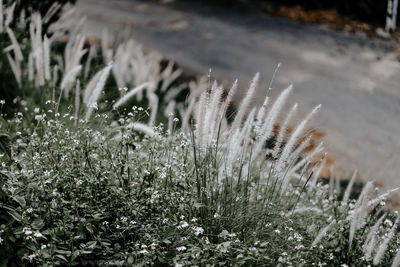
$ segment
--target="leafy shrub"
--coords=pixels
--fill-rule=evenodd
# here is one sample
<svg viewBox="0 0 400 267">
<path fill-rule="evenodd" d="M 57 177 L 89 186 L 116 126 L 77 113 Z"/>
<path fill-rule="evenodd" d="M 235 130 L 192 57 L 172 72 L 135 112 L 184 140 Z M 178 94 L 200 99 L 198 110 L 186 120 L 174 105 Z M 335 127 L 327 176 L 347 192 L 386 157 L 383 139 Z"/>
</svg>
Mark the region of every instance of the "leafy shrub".
<svg viewBox="0 0 400 267">
<path fill-rule="evenodd" d="M 132 66 L 123 61 L 125 52 L 134 46 L 132 42 L 119 47 L 116 52 L 103 43 L 104 58 L 115 58 L 114 65 L 94 66 L 94 75 L 88 82 L 77 74 L 82 68 L 83 38 L 76 33 L 65 47 L 66 54 L 62 80 L 45 78 L 50 64 L 39 64 L 26 70 L 14 40 L 12 48 L 15 62 L 21 63 L 20 72 L 13 70 L 22 91 L 28 93 L 15 99 L 19 111 L 12 117 L 0 116 L 0 264 L 7 266 L 37 265 L 46 266 L 64 265 L 169 266 L 197 265 L 292 266 L 389 266 L 400 266 L 400 240 L 397 234 L 399 215 L 385 209 L 385 200 L 395 189 L 380 195 L 371 182 L 366 183 L 357 198 L 351 198 L 356 177 L 354 173 L 344 193 L 332 177 L 327 185 L 317 181 L 325 162 L 322 144 L 305 153 L 312 134 L 305 127 L 318 110 L 318 106 L 289 133 L 288 128 L 297 111 L 297 104 L 289 111 L 276 133 L 274 127 L 291 90 L 291 85 L 272 103 L 267 93 L 262 107 L 251 107 L 251 100 L 256 89 L 259 75 L 255 76 L 245 96 L 228 118 L 229 109 L 237 87 L 237 81 L 226 94 L 221 86 L 202 79 L 189 85 L 190 93 L 185 104 L 178 105 L 174 100 L 183 88 L 169 89 L 179 72 L 170 63 L 162 70 L 138 48 L 130 57 L 139 59 L 145 70 L 132 70 Z M 48 49 L 46 38 L 38 34 L 31 34 L 32 49 L 23 49 L 27 54 Z M 118 98 L 108 99 L 103 89 L 129 83 L 136 87 L 132 90 L 121 89 Z M 127 105 L 132 100 L 141 101 L 140 93 L 147 86 L 146 99 L 150 109 Z M 161 111 L 166 118 L 167 127 L 156 122 L 155 116 Z M 31 26 L 40 29 L 40 18 L 33 14 Z M 81 93 L 79 81 L 86 82 L 86 90 Z M 141 84 L 130 76 L 131 71 L 140 77 Z M 107 80 L 111 72 L 115 80 Z M 179 118 L 172 113 L 179 109 Z M 165 100 L 159 107 L 159 99 Z"/>
</svg>

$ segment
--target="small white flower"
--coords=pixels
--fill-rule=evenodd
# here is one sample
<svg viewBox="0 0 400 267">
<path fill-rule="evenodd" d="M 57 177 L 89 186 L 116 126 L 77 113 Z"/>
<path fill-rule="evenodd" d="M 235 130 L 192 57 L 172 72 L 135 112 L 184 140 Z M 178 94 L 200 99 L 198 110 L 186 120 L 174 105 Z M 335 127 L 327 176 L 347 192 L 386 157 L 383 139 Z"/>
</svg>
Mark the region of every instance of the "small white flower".
<svg viewBox="0 0 400 267">
<path fill-rule="evenodd" d="M 36 254 L 32 254 L 28 256 L 28 258 L 31 262 L 36 256 Z"/>
<path fill-rule="evenodd" d="M 42 243 L 41 245 L 41 249 L 44 249 L 48 246 Z"/>
<path fill-rule="evenodd" d="M 45 237 L 38 231 L 37 230 L 34 234 L 34 235 L 36 238 L 40 238 Z"/>
<path fill-rule="evenodd" d="M 341 267 L 350 267 L 346 264 L 342 264 Z"/>
<path fill-rule="evenodd" d="M 35 117 L 35 121 L 36 120 L 38 121 L 43 120 L 44 116 L 42 115 L 36 115 Z"/>
<path fill-rule="evenodd" d="M 184 222 L 180 222 L 182 223 L 176 228 L 181 229 L 188 227 L 189 225 L 186 221 L 182 221 Z"/>
<path fill-rule="evenodd" d="M 52 192 L 52 196 L 55 197 L 58 195 L 57 191 L 55 188 Z"/>
<path fill-rule="evenodd" d="M 136 223 L 136 221 L 132 220 L 130 222 L 131 225 L 135 225 Z"/>
<path fill-rule="evenodd" d="M 279 228 L 277 228 L 276 230 L 275 228 L 275 233 L 280 234 L 281 232 Z"/>
<path fill-rule="evenodd" d="M 90 103 L 89 108 L 92 108 L 97 110 L 98 108 L 98 106 L 96 102 L 95 102 L 91 104 Z"/>
<path fill-rule="evenodd" d="M 186 249 L 186 247 L 184 246 L 179 246 L 181 247 L 177 247 L 176 250 L 180 252 L 181 251 L 185 251 Z"/>
<path fill-rule="evenodd" d="M 192 227 L 193 230 L 195 235 L 198 236 L 198 235 L 203 234 L 204 230 L 202 227 Z"/>
<path fill-rule="evenodd" d="M 191 223 L 192 221 L 193 223 L 198 221 L 198 219 L 194 217 L 194 218 L 191 219 Z"/>
<path fill-rule="evenodd" d="M 127 217 L 123 216 L 120 218 L 122 222 L 127 222 Z"/>
<path fill-rule="evenodd" d="M 29 229 L 31 228 L 25 227 L 24 226 L 23 230 L 22 230 L 25 235 L 31 235 L 32 233 L 33 232 Z"/>
<path fill-rule="evenodd" d="M 391 220 L 387 219 L 384 221 L 384 224 L 389 225 L 387 226 L 392 227 L 393 226 L 393 222 Z"/>
<path fill-rule="evenodd" d="M 221 216 L 217 213 L 215 213 L 214 216 L 214 218 L 219 218 Z"/>
<path fill-rule="evenodd" d="M 76 183 L 77 186 L 78 184 L 78 186 L 83 184 L 83 181 L 82 180 L 78 180 Z"/>
<path fill-rule="evenodd" d="M 40 109 L 39 108 L 35 108 L 34 111 L 34 113 L 39 113 L 40 111 Z"/>
<path fill-rule="evenodd" d="M 5 104 L 5 100 L 0 100 L 0 104 L 3 105 Z"/>
<path fill-rule="evenodd" d="M 27 209 L 26 212 L 26 213 L 30 213 L 29 214 L 33 212 L 33 207 L 32 209 L 31 207 Z"/>
<path fill-rule="evenodd" d="M 145 249 L 141 250 L 138 252 L 141 254 L 149 254 L 149 252 Z"/>
</svg>

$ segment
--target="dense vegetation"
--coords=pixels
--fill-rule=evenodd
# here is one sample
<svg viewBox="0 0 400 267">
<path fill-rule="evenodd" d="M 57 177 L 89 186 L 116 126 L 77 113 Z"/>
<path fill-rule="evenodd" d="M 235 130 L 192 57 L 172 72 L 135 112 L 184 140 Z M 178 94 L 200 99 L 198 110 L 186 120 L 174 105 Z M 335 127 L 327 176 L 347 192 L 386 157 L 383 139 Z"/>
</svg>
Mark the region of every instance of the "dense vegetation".
<svg viewBox="0 0 400 267">
<path fill-rule="evenodd" d="M 380 194 L 369 181 L 358 195 L 352 194 L 357 174 L 353 175 L 346 189 L 342 189 L 333 177 L 327 185 L 318 181 L 325 162 L 322 144 L 306 150 L 311 141 L 312 131 L 307 131 L 307 124 L 318 111 L 319 105 L 292 130 L 288 131 L 298 106 L 291 107 L 277 131 L 277 120 L 292 87 L 286 88 L 274 102 L 266 95 L 262 107 L 251 107 L 251 99 L 257 87 L 258 73 L 254 78 L 245 96 L 233 113 L 228 111 L 237 88 L 236 81 L 227 92 L 208 77 L 182 85 L 177 79 L 181 72 L 173 63 L 163 61 L 159 55 L 145 52 L 134 40 L 118 41 L 105 33 L 99 43 L 87 41 L 79 30 L 80 16 L 68 9 L 44 33 L 41 18 L 37 13 L 15 25 L 4 23 L 11 12 L 8 6 L 3 20 L 1 70 L 7 78 L 1 89 L 5 93 L 0 104 L 0 266 L 80 266 L 84 265 L 141 266 L 344 266 L 400 266 L 400 239 L 397 234 L 398 214 L 387 210 L 385 200 L 391 192 Z M 58 40 L 64 35 L 69 37 L 65 44 Z M 27 24 L 30 30 L 28 37 L 23 30 Z"/>
</svg>

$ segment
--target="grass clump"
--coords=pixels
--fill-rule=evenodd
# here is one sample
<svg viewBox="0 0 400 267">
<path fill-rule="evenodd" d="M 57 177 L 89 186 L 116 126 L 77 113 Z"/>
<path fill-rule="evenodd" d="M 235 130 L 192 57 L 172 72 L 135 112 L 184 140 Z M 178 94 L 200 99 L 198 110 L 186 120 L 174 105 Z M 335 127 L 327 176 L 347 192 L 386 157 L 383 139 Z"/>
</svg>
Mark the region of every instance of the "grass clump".
<svg viewBox="0 0 400 267">
<path fill-rule="evenodd" d="M 87 58 L 87 72 L 82 73 L 81 59 L 86 52 L 82 36 L 76 33 L 76 25 L 68 30 L 73 33 L 64 48 L 64 60 L 53 50 L 51 60 L 41 66 L 41 56 L 36 56 L 37 64 L 26 69 L 21 58 L 13 51 L 17 66 L 14 70 L 16 80 L 21 79 L 21 95 L 14 100 L 18 112 L 0 116 L 0 262 L 3 266 L 80 266 L 84 265 L 139 266 L 217 266 L 221 265 L 244 266 L 399 266 L 400 258 L 398 250 L 400 240 L 397 234 L 398 214 L 385 210 L 385 200 L 393 190 L 380 195 L 371 182 L 367 183 L 356 198 L 352 197 L 355 174 L 343 194 L 332 178 L 329 184 L 321 184 L 318 179 L 325 163 L 322 144 L 306 152 L 313 133 L 307 130 L 307 125 L 320 107 L 315 108 L 289 133 L 288 128 L 298 108 L 295 104 L 277 131 L 275 126 L 292 88 L 285 89 L 273 104 L 267 93 L 262 107 L 252 107 L 251 100 L 257 88 L 259 74 L 255 76 L 245 96 L 234 111 L 230 108 L 237 89 L 237 81 L 228 92 L 215 82 L 201 80 L 189 84 L 190 92 L 185 103 L 176 101 L 183 90 L 182 86 L 174 87 L 174 82 L 179 73 L 170 62 L 163 70 L 153 56 L 148 57 L 131 41 L 120 45 L 116 53 L 103 36 L 102 52 L 108 66 L 99 65 L 92 47 Z M 32 14 L 32 27 L 39 30 L 31 34 L 31 40 L 40 55 L 40 47 L 46 43 L 46 51 L 50 51 L 45 37 L 40 34 L 40 16 Z M 125 51 L 131 60 L 137 59 L 138 65 L 125 61 Z M 131 106 L 138 101 L 150 108 Z M 1 109 L 9 103 L 8 99 L 0 102 Z M 24 54 L 34 55 L 27 45 Z M 65 31 L 65 22 L 55 28 Z M 124 85 L 134 86 L 133 90 L 125 89 Z M 60 82 L 57 74 L 63 74 Z M 51 67 L 51 62 L 60 62 Z M 50 69 L 55 71 L 48 77 Z"/>
</svg>

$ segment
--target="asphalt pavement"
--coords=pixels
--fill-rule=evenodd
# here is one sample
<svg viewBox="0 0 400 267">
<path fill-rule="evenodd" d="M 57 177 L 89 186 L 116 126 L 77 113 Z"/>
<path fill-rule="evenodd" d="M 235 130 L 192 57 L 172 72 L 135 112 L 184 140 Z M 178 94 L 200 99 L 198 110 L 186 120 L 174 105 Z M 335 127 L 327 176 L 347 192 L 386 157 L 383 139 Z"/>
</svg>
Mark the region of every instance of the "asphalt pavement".
<svg viewBox="0 0 400 267">
<path fill-rule="evenodd" d="M 299 119 L 318 104 L 322 104 L 322 109 L 312 124 L 325 133 L 324 142 L 327 152 L 333 156 L 348 176 L 353 169 L 358 169 L 361 176 L 366 180 L 374 180 L 386 187 L 400 186 L 400 65 L 395 50 L 400 47 L 393 42 L 367 38 L 361 34 L 352 34 L 332 31 L 323 26 L 304 25 L 254 12 L 248 12 L 184 1 L 162 1 L 165 2 L 130 0 L 78 0 L 77 8 L 88 17 L 84 27 L 88 35 L 98 35 L 103 27 L 117 32 L 124 25 L 132 28 L 132 37 L 149 49 L 161 52 L 167 58 L 176 61 L 186 72 L 196 74 L 206 74 L 212 68 L 212 76 L 228 85 L 237 77 L 243 92 L 256 72 L 260 72 L 261 82 L 253 104 L 260 104 L 264 97 L 271 77 L 277 64 L 282 63 L 273 86 L 272 96 L 275 96 L 290 84 L 295 85 L 288 104 L 299 103 Z"/>
</svg>

